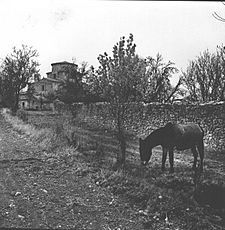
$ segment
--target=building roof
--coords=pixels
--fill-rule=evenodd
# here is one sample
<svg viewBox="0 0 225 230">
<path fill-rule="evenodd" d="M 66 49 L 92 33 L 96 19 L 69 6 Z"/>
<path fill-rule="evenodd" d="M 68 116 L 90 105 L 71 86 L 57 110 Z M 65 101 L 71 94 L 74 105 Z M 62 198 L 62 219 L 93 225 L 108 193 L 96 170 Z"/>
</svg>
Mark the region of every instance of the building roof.
<svg viewBox="0 0 225 230">
<path fill-rule="evenodd" d="M 61 61 L 63 62 L 58 62 L 50 64 L 53 66 L 54 65 L 62 64 L 73 65 L 77 66 L 77 64 L 68 62 L 66 61 Z"/>
<path fill-rule="evenodd" d="M 63 81 L 60 79 L 46 78 L 45 78 L 47 81 L 60 83 L 61 82 Z"/>
<path fill-rule="evenodd" d="M 46 81 L 51 82 L 61 83 L 63 81 L 60 79 L 47 78 L 49 77 L 45 78 L 43 78 L 38 81 L 34 82 L 35 83 L 40 83 L 45 81 L 46 83 Z"/>
</svg>

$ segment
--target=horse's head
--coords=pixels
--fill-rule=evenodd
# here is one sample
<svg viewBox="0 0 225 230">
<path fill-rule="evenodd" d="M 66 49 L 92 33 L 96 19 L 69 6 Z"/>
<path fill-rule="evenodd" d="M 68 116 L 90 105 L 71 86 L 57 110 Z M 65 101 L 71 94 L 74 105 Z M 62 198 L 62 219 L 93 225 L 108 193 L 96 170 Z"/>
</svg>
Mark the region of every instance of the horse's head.
<svg viewBox="0 0 225 230">
<path fill-rule="evenodd" d="M 139 148 L 141 163 L 143 165 L 147 165 L 151 157 L 152 153 L 152 149 L 148 149 L 148 145 L 145 142 L 145 141 L 140 138 L 139 139 Z"/>
</svg>

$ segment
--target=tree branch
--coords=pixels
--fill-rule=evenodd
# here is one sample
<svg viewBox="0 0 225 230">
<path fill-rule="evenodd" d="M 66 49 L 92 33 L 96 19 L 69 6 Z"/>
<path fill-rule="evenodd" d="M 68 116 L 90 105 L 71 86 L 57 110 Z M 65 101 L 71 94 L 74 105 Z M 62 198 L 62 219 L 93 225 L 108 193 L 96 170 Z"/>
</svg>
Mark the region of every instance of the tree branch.
<svg viewBox="0 0 225 230">
<path fill-rule="evenodd" d="M 180 85 L 181 85 L 182 81 L 182 79 L 180 78 L 177 84 L 170 95 L 168 97 L 165 101 L 165 103 L 167 103 L 177 91 L 178 90 Z"/>
<path fill-rule="evenodd" d="M 220 21 L 225 22 L 225 18 L 224 18 L 220 16 L 215 12 L 212 14 L 214 18 Z M 224 4 L 224 3 L 223 2 L 223 4 Z"/>
</svg>

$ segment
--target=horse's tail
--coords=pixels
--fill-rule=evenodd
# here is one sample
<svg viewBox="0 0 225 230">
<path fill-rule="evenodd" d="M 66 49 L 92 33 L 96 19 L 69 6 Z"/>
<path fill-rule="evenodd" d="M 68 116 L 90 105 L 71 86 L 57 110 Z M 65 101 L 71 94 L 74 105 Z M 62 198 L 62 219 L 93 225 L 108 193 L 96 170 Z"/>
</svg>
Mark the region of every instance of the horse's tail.
<svg viewBox="0 0 225 230">
<path fill-rule="evenodd" d="M 202 131 L 202 137 L 200 141 L 197 146 L 197 148 L 199 153 L 200 159 L 200 168 L 202 172 L 203 170 L 203 162 L 205 153 L 204 152 L 204 139 L 203 141 L 204 133 L 204 129 L 203 131 L 202 127 L 200 127 Z"/>
</svg>

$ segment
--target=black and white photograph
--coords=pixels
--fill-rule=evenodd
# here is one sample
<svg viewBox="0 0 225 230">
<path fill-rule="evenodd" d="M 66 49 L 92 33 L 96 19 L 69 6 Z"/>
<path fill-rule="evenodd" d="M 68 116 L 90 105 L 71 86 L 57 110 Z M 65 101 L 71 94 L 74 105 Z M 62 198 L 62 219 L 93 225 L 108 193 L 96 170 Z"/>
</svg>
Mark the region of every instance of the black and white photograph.
<svg viewBox="0 0 225 230">
<path fill-rule="evenodd" d="M 0 218 L 0 229 L 64 229 L 87 230 L 225 230 L 225 1 L 130 1 L 108 0 L 0 0 Z"/>
</svg>

